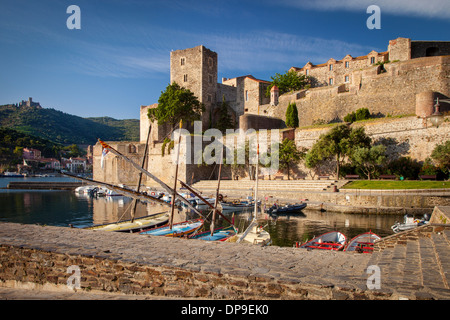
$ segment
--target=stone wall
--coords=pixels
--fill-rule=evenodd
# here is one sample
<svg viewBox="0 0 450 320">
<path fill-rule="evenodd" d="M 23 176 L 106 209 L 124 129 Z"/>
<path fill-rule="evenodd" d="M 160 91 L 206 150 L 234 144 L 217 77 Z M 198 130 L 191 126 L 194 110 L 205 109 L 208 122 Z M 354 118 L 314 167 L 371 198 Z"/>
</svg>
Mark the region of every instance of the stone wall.
<svg viewBox="0 0 450 320">
<path fill-rule="evenodd" d="M 239 117 L 239 129 L 245 132 L 249 129 L 259 130 L 264 129 L 276 129 L 285 127 L 285 122 L 277 118 L 256 115 L 254 114 L 245 114 Z"/>
<path fill-rule="evenodd" d="M 341 122 L 346 115 L 360 108 L 368 108 L 371 113 L 379 116 L 414 114 L 416 110 L 416 95 L 430 90 L 447 97 L 450 95 L 450 88 L 448 80 L 450 75 L 450 56 L 442 56 L 438 57 L 431 57 L 419 58 L 406 61 L 394 62 L 384 65 L 384 69 L 378 66 L 352 71 L 350 83 L 309 89 L 291 94 L 280 95 L 279 106 L 261 105 L 261 114 L 280 118 L 284 120 L 287 107 L 290 102 L 296 102 L 298 110 L 300 126 L 310 125 L 317 120 L 323 120 L 327 122 Z"/>
</svg>

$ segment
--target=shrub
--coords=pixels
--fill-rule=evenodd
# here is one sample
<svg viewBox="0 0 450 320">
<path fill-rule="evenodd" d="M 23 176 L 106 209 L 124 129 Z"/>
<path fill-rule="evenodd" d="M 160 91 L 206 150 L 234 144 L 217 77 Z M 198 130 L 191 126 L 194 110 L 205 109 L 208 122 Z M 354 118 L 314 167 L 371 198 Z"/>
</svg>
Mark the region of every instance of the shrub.
<svg viewBox="0 0 450 320">
<path fill-rule="evenodd" d="M 366 108 L 361 108 L 357 110 L 355 111 L 357 112 L 352 112 L 348 114 L 344 117 L 344 121 L 347 122 L 352 122 L 359 121 L 363 120 L 370 119 L 371 115 L 369 110 Z"/>
</svg>

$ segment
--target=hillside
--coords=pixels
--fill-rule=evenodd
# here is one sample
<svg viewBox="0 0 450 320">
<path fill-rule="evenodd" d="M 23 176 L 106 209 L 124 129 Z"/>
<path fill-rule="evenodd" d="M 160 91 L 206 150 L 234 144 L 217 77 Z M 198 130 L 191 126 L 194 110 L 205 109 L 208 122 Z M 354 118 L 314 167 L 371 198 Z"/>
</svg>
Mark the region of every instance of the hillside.
<svg viewBox="0 0 450 320">
<path fill-rule="evenodd" d="M 106 117 L 98 118 L 84 118 L 62 112 L 57 110 L 37 107 L 17 107 L 13 105 L 4 105 L 0 107 L 0 126 L 9 128 L 58 143 L 65 144 L 95 144 L 98 138 L 108 141 L 139 141 L 139 120 L 118 120 Z"/>
</svg>

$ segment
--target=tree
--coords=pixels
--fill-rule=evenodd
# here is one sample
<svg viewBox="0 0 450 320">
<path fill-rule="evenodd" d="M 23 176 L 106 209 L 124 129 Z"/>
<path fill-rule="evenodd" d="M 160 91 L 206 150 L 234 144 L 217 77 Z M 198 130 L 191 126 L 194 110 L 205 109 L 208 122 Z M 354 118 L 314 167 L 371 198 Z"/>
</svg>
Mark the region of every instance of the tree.
<svg viewBox="0 0 450 320">
<path fill-rule="evenodd" d="M 297 103 L 289 103 L 286 113 L 286 125 L 291 128 L 296 128 L 299 126 L 298 111 L 296 104 Z"/>
<path fill-rule="evenodd" d="M 223 95 L 223 98 L 222 103 L 219 108 L 218 117 L 216 124 L 217 129 L 221 131 L 223 133 L 225 133 L 226 129 L 230 129 L 234 127 L 234 124 L 232 119 L 228 112 L 228 104 L 225 99 L 225 95 Z"/>
<path fill-rule="evenodd" d="M 149 109 L 148 116 L 151 121 L 157 120 L 159 124 L 169 123 L 173 128 L 182 120 L 186 122 L 190 122 L 201 119 L 201 115 L 205 110 L 204 106 L 199 101 L 195 95 L 188 89 L 181 87 L 174 81 L 172 84 L 168 85 L 165 91 L 163 92 L 158 100 L 158 108 Z"/>
<path fill-rule="evenodd" d="M 445 143 L 439 144 L 435 147 L 431 154 L 431 158 L 436 161 L 440 169 L 445 173 L 450 173 L 450 140 L 447 140 Z"/>
<path fill-rule="evenodd" d="M 379 166 L 385 162 L 386 158 L 386 147 L 382 145 L 374 145 L 376 146 L 364 147 L 357 147 L 353 149 L 351 156 L 352 160 L 358 167 L 368 178 L 369 181 L 376 172 Z"/>
<path fill-rule="evenodd" d="M 268 87 L 266 92 L 266 96 L 269 97 L 271 88 L 275 85 L 279 88 L 279 93 L 280 95 L 287 92 L 303 89 L 310 86 L 310 78 L 302 74 L 299 74 L 292 69 L 284 74 L 280 74 L 276 73 L 275 76 L 271 77 L 272 81 L 270 86 Z"/>
<path fill-rule="evenodd" d="M 352 129 L 344 124 L 342 125 L 338 125 L 334 127 L 325 135 L 321 135 L 319 139 L 308 152 L 310 155 L 306 157 L 306 166 L 309 168 L 313 168 L 319 165 L 319 163 L 335 156 L 336 164 L 336 174 L 339 178 L 340 166 L 346 157 L 350 156 L 355 148 L 360 147 L 369 147 L 371 143 L 371 139 L 366 135 L 363 127 Z"/>
<path fill-rule="evenodd" d="M 279 147 L 279 156 L 278 154 L 279 165 L 281 169 L 287 169 L 288 179 L 290 181 L 290 171 L 291 167 L 297 163 L 303 158 L 305 154 L 299 151 L 296 146 L 294 141 L 286 138 L 282 142 Z"/>
</svg>

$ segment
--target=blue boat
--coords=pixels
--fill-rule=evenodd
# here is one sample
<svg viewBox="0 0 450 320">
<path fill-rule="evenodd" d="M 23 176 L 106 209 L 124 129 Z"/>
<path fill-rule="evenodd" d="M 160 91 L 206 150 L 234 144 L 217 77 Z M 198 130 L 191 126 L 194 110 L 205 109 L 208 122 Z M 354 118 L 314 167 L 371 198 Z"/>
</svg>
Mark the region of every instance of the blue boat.
<svg viewBox="0 0 450 320">
<path fill-rule="evenodd" d="M 203 226 L 204 220 L 202 219 L 197 219 L 197 220 L 181 222 L 182 223 L 173 224 L 172 228 L 168 225 L 146 231 L 140 232 L 140 234 L 149 235 L 159 236 L 176 237 L 180 237 L 187 236 L 191 234 Z"/>
<path fill-rule="evenodd" d="M 236 234 L 234 227 L 232 226 L 228 226 L 230 227 L 216 229 L 213 233 L 213 235 L 212 236 L 210 231 L 207 231 L 189 236 L 190 239 L 195 239 L 209 241 L 224 241 Z"/>
</svg>

